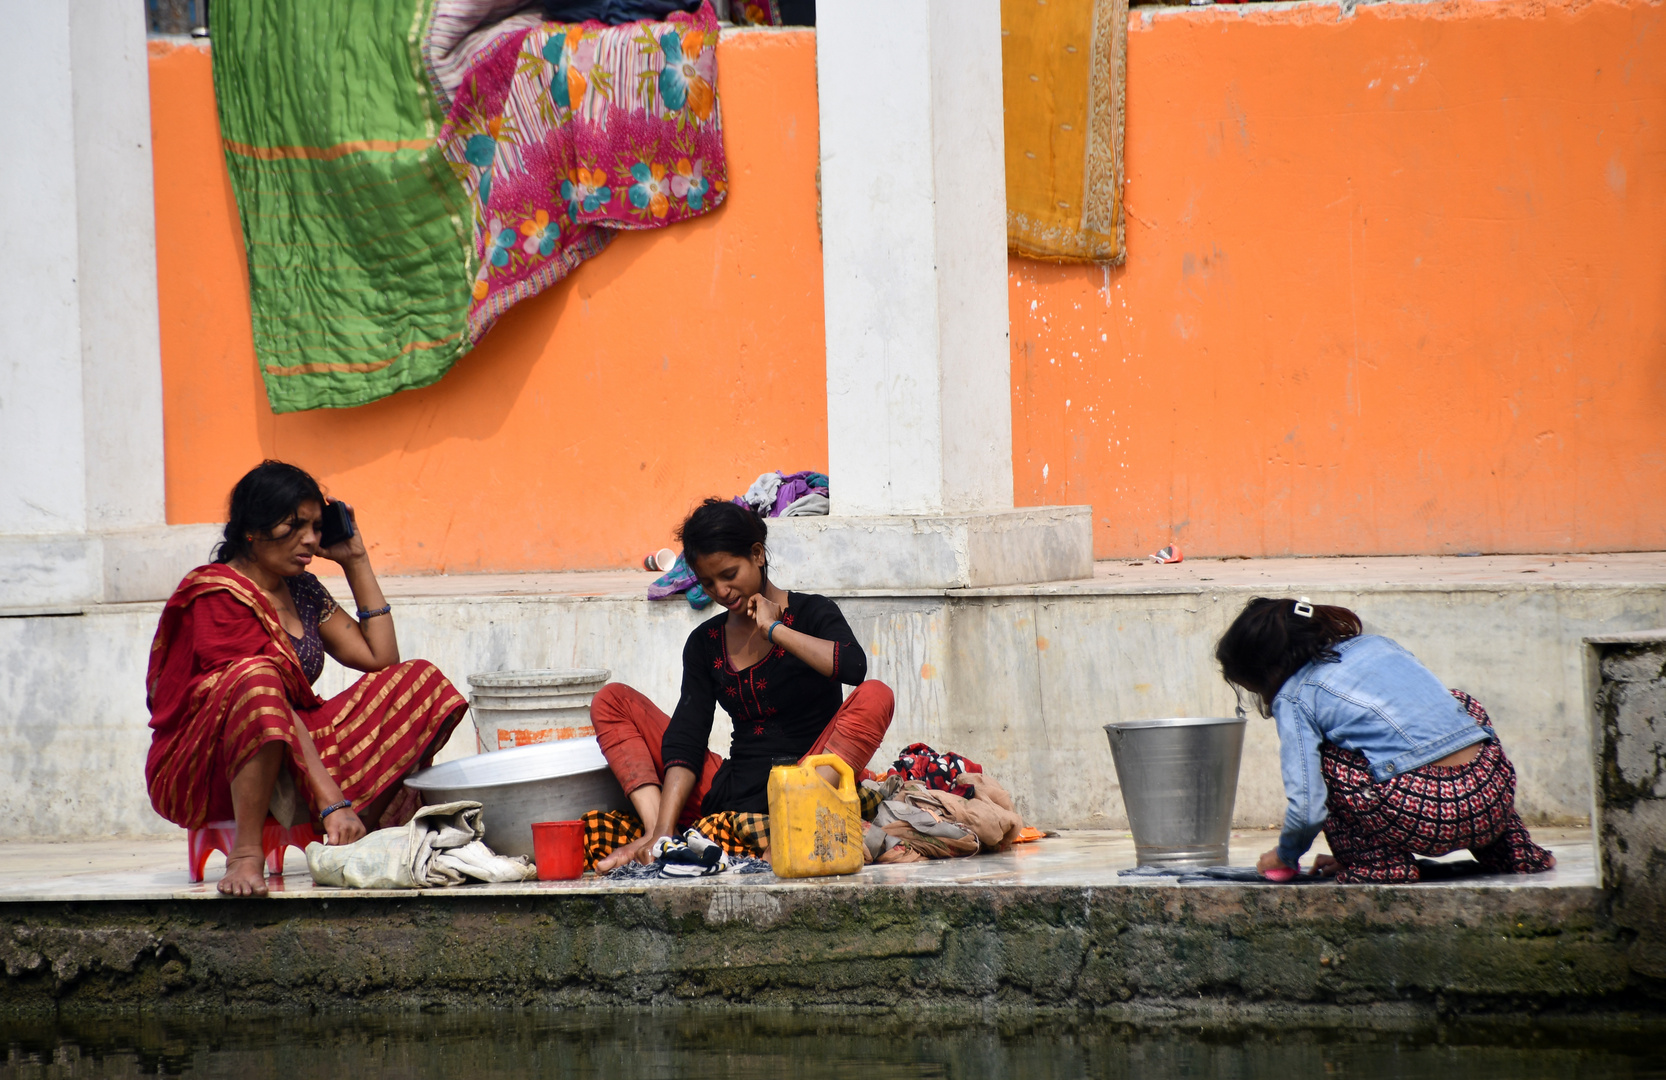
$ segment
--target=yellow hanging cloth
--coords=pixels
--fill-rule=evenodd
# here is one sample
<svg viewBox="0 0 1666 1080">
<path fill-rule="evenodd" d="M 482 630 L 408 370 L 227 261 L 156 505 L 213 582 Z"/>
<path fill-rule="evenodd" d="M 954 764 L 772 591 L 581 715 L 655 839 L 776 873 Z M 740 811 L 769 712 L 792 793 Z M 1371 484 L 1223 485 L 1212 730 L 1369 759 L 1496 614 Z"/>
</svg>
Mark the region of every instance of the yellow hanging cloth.
<svg viewBox="0 0 1666 1080">
<path fill-rule="evenodd" d="M 1128 0 L 1001 0 L 1005 123 L 1008 247 L 1011 254 L 1048 261 L 1120 264 L 1124 257 L 1124 216 L 1122 204 L 1124 115 Z"/>
</svg>

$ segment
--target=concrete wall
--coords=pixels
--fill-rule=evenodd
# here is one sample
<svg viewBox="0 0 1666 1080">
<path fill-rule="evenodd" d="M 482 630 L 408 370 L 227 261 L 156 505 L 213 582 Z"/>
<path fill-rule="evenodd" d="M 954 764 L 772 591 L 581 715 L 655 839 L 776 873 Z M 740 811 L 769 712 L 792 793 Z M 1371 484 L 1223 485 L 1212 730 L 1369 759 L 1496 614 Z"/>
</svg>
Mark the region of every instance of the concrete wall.
<svg viewBox="0 0 1666 1080">
<path fill-rule="evenodd" d="M 1213 643 L 1250 595 L 1277 585 L 1164 589 L 1099 584 L 938 594 L 845 596 L 840 603 L 870 654 L 870 674 L 894 687 L 897 717 L 877 759 L 886 764 L 909 742 L 923 741 L 979 760 L 1013 792 L 1025 817 L 1046 827 L 1126 827 L 1103 724 L 1115 718 L 1230 714 L 1234 701 L 1209 660 Z M 1487 705 L 1520 775 L 1518 806 L 1531 822 L 1587 821 L 1592 795 L 1582 638 L 1666 624 L 1666 585 L 1485 585 L 1338 587 L 1321 591 L 1326 600 L 1358 609 L 1371 631 L 1390 634 L 1418 654 L 1450 685 L 1470 690 Z M 0 700 L 10 703 L 11 721 L 0 726 L 0 814 L 31 836 L 121 835 L 169 830 L 148 808 L 141 767 L 149 741 L 142 691 L 145 657 L 160 605 L 101 606 L 74 617 L 0 619 Z M 675 705 L 682 642 L 701 617 L 683 604 L 617 596 L 413 597 L 395 587 L 402 652 L 432 659 L 461 686 L 470 672 L 532 667 L 605 666 L 669 710 Z M 1265 827 L 1283 819 L 1276 734 L 1270 720 L 1249 724 L 1236 809 L 1239 825 Z M 349 674 L 331 662 L 318 686 L 326 695 L 346 688 Z M 463 727 L 441 759 L 474 753 L 473 730 Z M 724 752 L 730 734 L 720 712 L 711 745 Z"/>
<path fill-rule="evenodd" d="M 1666 545 L 1666 474 L 1657 418 L 1666 406 L 1666 76 L 1666 7 L 1654 2 L 1456 2 L 1360 5 L 1348 19 L 1322 4 L 1136 10 L 1128 42 L 1127 263 L 1120 271 L 1014 263 L 1012 298 L 1015 470 L 1019 501 L 1094 504 L 1099 554 L 1147 554 L 1176 539 L 1190 555 L 1654 550 Z"/>
<path fill-rule="evenodd" d="M 1636 936 L 1630 947 L 1632 967 L 1656 978 L 1666 977 L 1666 631 L 1632 635 L 1605 635 L 1593 639 L 1588 660 L 1595 685 L 1593 739 L 1597 768 L 1598 839 L 1604 887 L 1615 891 L 1614 920 Z"/>
<path fill-rule="evenodd" d="M 1011 263 L 1013 470 L 1018 505 L 1092 503 L 1097 556 L 1143 555 L 1177 538 L 1191 555 L 1657 549 L 1666 544 L 1666 464 L 1657 441 L 1666 392 L 1666 6 L 1650 0 L 1448 0 L 1438 3 L 1361 5 L 1346 17 L 1332 4 L 1135 11 L 1128 48 L 1128 263 L 1118 270 Z M 255 373 L 235 212 L 220 157 L 205 50 L 151 46 L 170 521 L 216 521 L 234 478 L 263 455 L 297 460 L 359 506 L 385 571 L 413 572 L 621 567 L 667 541 L 670 525 L 699 496 L 739 493 L 759 471 L 827 464 L 814 34 L 745 32 L 727 36 L 718 49 L 732 196 L 719 212 L 685 227 L 624 237 L 558 288 L 516 309 L 440 384 L 359 409 L 273 417 Z"/>
</svg>

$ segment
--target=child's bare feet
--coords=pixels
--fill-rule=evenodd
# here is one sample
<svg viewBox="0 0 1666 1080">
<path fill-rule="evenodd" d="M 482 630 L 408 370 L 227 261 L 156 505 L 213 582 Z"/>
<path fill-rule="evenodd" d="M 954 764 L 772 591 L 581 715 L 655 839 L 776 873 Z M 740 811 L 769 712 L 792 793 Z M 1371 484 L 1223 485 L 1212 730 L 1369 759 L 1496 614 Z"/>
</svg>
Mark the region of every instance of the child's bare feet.
<svg viewBox="0 0 1666 1080">
<path fill-rule="evenodd" d="M 222 895 L 263 897 L 268 895 L 264 872 L 264 856 L 258 854 L 230 855 L 226 862 L 226 872 L 216 886 Z"/>
</svg>

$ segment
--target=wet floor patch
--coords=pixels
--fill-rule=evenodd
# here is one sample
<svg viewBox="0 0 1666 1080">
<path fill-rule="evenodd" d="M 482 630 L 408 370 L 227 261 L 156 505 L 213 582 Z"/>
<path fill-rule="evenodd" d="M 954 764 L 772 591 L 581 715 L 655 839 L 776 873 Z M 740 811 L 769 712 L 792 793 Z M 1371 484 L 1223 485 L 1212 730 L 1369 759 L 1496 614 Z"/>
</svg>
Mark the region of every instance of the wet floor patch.
<svg viewBox="0 0 1666 1080">
<path fill-rule="evenodd" d="M 691 1077 L 899 1080 L 903 1078 L 1206 1078 L 1210 1080 L 1292 1080 L 1299 1077 L 1443 1080 L 1631 1080 L 1666 1077 L 1666 1025 L 1660 1022 L 1491 1020 L 1367 1027 L 1138 1025 L 1100 1019 L 1049 1019 L 987 1023 L 860 1016 L 707 1009 L 651 1013 L 577 1010 L 266 1018 L 120 1019 L 0 1021 L 0 1077 L 234 1076 L 241 1080 L 308 1080 L 315 1077 L 560 1077 L 626 1080 Z"/>
</svg>

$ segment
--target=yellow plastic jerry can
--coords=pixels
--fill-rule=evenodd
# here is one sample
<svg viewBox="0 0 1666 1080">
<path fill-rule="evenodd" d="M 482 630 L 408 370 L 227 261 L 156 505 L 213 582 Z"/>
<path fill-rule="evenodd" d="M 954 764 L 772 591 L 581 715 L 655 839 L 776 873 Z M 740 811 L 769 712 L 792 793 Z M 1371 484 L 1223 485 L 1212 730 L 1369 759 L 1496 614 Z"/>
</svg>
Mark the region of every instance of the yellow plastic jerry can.
<svg viewBox="0 0 1666 1080">
<path fill-rule="evenodd" d="M 768 852 L 773 872 L 782 879 L 854 873 L 864 864 L 863 828 L 854 774 L 850 766 L 833 753 L 810 756 L 798 764 L 773 766 L 767 784 L 770 836 Z M 815 770 L 818 765 L 829 765 L 840 774 L 840 786 L 835 790 Z"/>
</svg>

